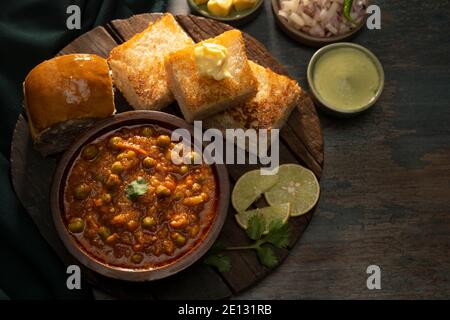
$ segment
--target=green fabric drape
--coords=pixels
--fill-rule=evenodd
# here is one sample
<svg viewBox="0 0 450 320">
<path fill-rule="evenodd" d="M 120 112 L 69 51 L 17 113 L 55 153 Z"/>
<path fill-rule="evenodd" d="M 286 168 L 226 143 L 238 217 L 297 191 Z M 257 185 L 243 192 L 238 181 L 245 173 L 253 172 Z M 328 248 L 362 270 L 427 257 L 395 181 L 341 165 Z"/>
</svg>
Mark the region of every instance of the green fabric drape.
<svg viewBox="0 0 450 320">
<path fill-rule="evenodd" d="M 7 0 L 2 2 L 0 14 L 0 189 L 0 299 L 38 299 L 51 298 L 66 299 L 91 297 L 90 289 L 83 285 L 83 290 L 70 291 L 66 287 L 66 276 L 64 266 L 39 233 L 35 225 L 19 203 L 13 191 L 10 179 L 9 153 L 13 129 L 22 107 L 22 81 L 31 68 L 42 61 L 51 57 L 76 37 L 96 26 L 104 24 L 113 19 L 127 17 L 137 13 L 148 12 L 165 11 L 167 0 L 81 0 L 77 1 L 61 0 Z M 66 29 L 67 6 L 77 4 L 81 10 L 81 30 L 70 30 Z"/>
</svg>

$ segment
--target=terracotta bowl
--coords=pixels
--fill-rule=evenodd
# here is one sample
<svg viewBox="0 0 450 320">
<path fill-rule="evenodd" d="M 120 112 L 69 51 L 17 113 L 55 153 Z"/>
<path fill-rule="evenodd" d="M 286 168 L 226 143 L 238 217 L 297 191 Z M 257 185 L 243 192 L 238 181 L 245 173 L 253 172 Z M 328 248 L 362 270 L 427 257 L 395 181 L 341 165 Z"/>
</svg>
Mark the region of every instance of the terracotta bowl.
<svg viewBox="0 0 450 320">
<path fill-rule="evenodd" d="M 281 8 L 280 4 L 280 0 L 272 0 L 272 8 L 275 19 L 279 27 L 289 36 L 296 41 L 302 44 L 313 47 L 321 47 L 328 44 L 344 41 L 351 39 L 357 35 L 361 30 L 366 23 L 366 19 L 362 19 L 362 21 L 353 29 L 349 32 L 345 34 L 340 35 L 331 37 L 315 37 L 303 32 L 296 29 L 287 22 L 284 18 L 279 16 L 278 12 Z"/>
<path fill-rule="evenodd" d="M 166 113 L 154 111 L 132 111 L 115 115 L 99 122 L 93 127 L 80 136 L 63 155 L 56 169 L 52 182 L 50 203 L 53 219 L 56 229 L 66 248 L 80 263 L 94 271 L 105 276 L 117 279 L 131 281 L 149 281 L 164 278 L 179 272 L 191 265 L 202 257 L 212 245 L 219 235 L 227 215 L 229 200 L 229 181 L 226 166 L 222 164 L 215 164 L 211 165 L 216 178 L 219 198 L 216 211 L 216 215 L 203 239 L 184 255 L 176 260 L 160 267 L 148 269 L 131 269 L 109 265 L 98 260 L 86 253 L 66 228 L 63 218 L 64 208 L 64 190 L 67 178 L 73 163 L 85 145 L 99 137 L 125 126 L 153 124 L 169 130 L 184 128 L 190 131 L 193 138 L 193 127 L 180 118 Z"/>
</svg>

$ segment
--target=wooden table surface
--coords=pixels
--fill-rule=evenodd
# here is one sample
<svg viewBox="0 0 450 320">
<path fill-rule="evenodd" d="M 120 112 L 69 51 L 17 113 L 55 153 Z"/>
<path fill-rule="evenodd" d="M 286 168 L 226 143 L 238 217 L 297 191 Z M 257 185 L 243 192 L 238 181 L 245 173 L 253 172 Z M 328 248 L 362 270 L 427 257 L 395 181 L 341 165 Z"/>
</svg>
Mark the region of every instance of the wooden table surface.
<svg viewBox="0 0 450 320">
<path fill-rule="evenodd" d="M 320 114 L 325 140 L 325 165 L 321 183 L 322 193 L 319 205 L 310 225 L 287 259 L 275 272 L 251 289 L 236 297 L 240 299 L 371 298 L 450 298 L 450 51 L 448 13 L 450 9 L 449 1 L 396 1 L 380 0 L 371 2 L 380 5 L 382 16 L 382 30 L 365 30 L 353 41 L 370 49 L 378 56 L 384 67 L 386 78 L 385 88 L 382 97 L 373 109 L 356 118 L 346 120 L 333 118 Z M 264 44 L 271 52 L 306 89 L 306 64 L 315 50 L 299 45 L 292 41 L 276 27 L 270 6 L 270 1 L 266 0 L 265 7 L 256 20 L 241 28 Z M 373 263 L 381 268 L 381 290 L 368 290 L 366 268 Z M 185 1 L 177 0 L 168 5 L 168 11 L 180 14 L 189 12 Z"/>
</svg>

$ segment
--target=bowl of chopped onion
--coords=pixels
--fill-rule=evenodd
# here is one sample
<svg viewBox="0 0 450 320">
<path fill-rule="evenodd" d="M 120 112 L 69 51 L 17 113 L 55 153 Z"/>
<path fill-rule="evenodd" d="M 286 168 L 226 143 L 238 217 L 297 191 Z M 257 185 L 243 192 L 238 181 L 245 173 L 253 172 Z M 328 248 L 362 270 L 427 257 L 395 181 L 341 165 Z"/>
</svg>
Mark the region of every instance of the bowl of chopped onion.
<svg viewBox="0 0 450 320">
<path fill-rule="evenodd" d="M 369 4 L 369 0 L 272 0 L 272 7 L 276 21 L 282 30 L 286 32 L 290 37 L 299 42 L 308 46 L 319 47 L 332 43 L 348 40 L 357 34 L 365 24 L 366 18 L 366 10 Z"/>
</svg>

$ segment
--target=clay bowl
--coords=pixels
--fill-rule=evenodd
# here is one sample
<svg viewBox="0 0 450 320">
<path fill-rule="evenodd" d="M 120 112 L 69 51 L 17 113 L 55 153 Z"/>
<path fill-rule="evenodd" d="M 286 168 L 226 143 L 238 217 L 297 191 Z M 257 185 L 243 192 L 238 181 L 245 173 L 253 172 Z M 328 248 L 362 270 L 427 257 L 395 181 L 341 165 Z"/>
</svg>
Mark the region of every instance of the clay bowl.
<svg viewBox="0 0 450 320">
<path fill-rule="evenodd" d="M 66 248 L 81 264 L 102 275 L 112 278 L 130 281 L 149 281 L 164 278 L 177 273 L 191 265 L 202 257 L 212 245 L 219 235 L 227 215 L 229 200 L 229 185 L 228 174 L 224 164 L 215 164 L 211 165 L 216 178 L 218 193 L 218 203 L 216 207 L 216 214 L 206 234 L 192 249 L 178 259 L 160 267 L 148 269 L 130 269 L 109 265 L 96 259 L 84 251 L 75 238 L 68 231 L 63 220 L 64 206 L 64 190 L 67 178 L 73 163 L 85 145 L 99 137 L 125 126 L 152 124 L 172 131 L 178 128 L 184 128 L 190 131 L 193 138 L 193 127 L 180 118 L 166 113 L 154 111 L 132 111 L 115 115 L 99 122 L 93 127 L 80 136 L 63 155 L 56 169 L 52 182 L 50 204 L 54 223 L 57 231 Z"/>
<path fill-rule="evenodd" d="M 280 16 L 278 13 L 281 7 L 280 4 L 280 0 L 272 0 L 272 10 L 276 21 L 279 27 L 290 37 L 294 40 L 302 44 L 312 47 L 321 47 L 328 44 L 340 42 L 349 40 L 356 36 L 361 30 L 366 23 L 366 19 L 362 19 L 362 21 L 353 29 L 347 33 L 341 35 L 330 37 L 315 37 L 303 32 L 296 29 L 292 26 L 288 24 L 287 20 Z"/>
</svg>

